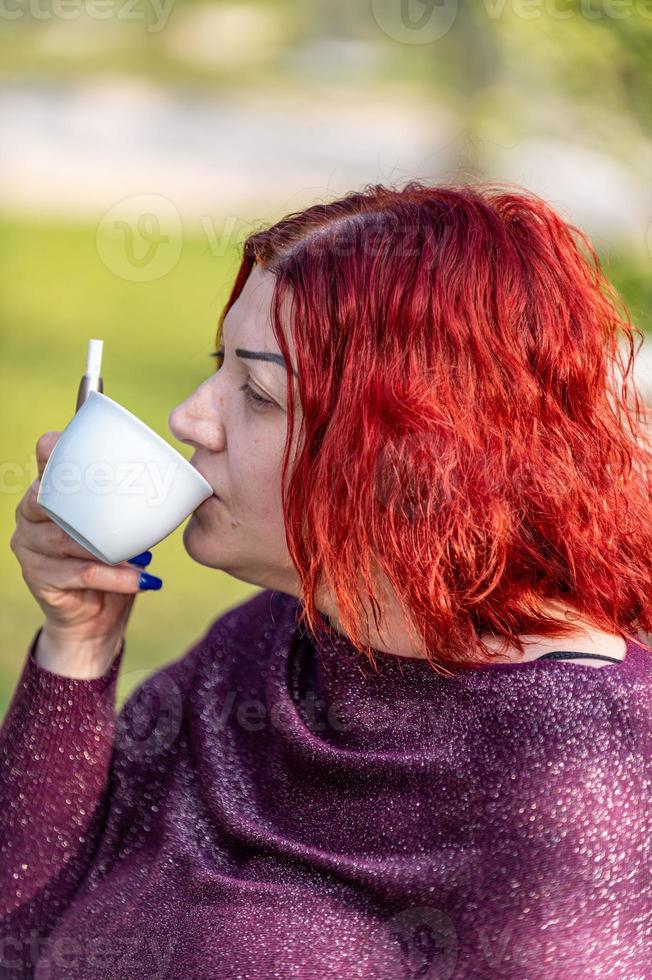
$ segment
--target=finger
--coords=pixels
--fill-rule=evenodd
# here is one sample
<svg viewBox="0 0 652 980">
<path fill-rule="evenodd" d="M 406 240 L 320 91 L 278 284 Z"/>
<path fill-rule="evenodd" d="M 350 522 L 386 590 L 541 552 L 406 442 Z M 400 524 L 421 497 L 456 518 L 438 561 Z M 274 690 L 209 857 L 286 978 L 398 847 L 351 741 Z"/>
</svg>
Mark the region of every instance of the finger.
<svg viewBox="0 0 652 980">
<path fill-rule="evenodd" d="M 20 528 L 18 539 L 20 545 L 38 554 L 45 554 L 55 557 L 75 557 L 96 560 L 96 556 L 81 545 L 49 517 L 36 502 L 39 481 L 36 480 L 16 509 L 16 516 L 22 515 L 26 519 Z M 153 553 L 149 550 L 117 564 L 128 568 L 136 566 L 144 568 L 152 561 Z"/>
<path fill-rule="evenodd" d="M 49 516 L 36 502 L 41 479 L 48 459 L 61 434 L 57 431 L 51 431 L 40 436 L 36 445 L 36 456 L 39 476 L 32 484 L 21 500 L 16 510 L 16 519 L 20 513 L 28 520 L 36 522 L 41 522 L 50 520 Z"/>
<path fill-rule="evenodd" d="M 47 555 L 54 558 L 74 557 L 87 560 L 97 560 L 96 556 L 80 544 L 52 520 L 38 521 L 25 520 L 20 522 L 15 536 L 15 540 L 19 548 L 23 548 L 40 555 Z"/>
<path fill-rule="evenodd" d="M 36 446 L 36 455 L 38 470 L 38 479 L 42 477 L 45 466 L 50 455 L 61 435 L 61 431 L 50 431 L 41 435 L 38 440 Z"/>
<path fill-rule="evenodd" d="M 34 581 L 38 578 L 38 591 L 46 591 L 52 589 L 62 591 L 86 589 L 127 594 L 140 592 L 140 576 L 146 574 L 134 567 L 110 566 L 95 560 L 89 561 L 73 558 L 59 559 L 44 555 L 40 555 L 34 565 L 27 560 L 23 568 L 25 578 Z"/>
<path fill-rule="evenodd" d="M 97 557 L 73 538 L 53 521 L 36 522 L 26 521 L 21 525 L 20 532 L 16 537 L 18 548 L 24 548 L 37 554 L 58 558 L 76 557 L 85 560 L 98 561 Z M 143 568 L 147 566 L 152 559 L 152 552 L 146 552 L 132 559 L 118 563 L 112 567 L 123 567 L 132 569 L 136 566 Z"/>
<path fill-rule="evenodd" d="M 32 552 L 37 555 L 45 555 L 55 558 L 62 558 L 73 557 L 85 560 L 97 561 L 97 557 L 91 552 L 79 543 L 69 534 L 52 520 L 35 522 L 31 521 L 22 522 L 19 531 L 13 538 L 19 549 L 23 548 Z M 147 551 L 131 559 L 118 563 L 112 567 L 124 567 L 132 570 L 135 566 L 144 568 L 152 561 L 152 552 Z"/>
<path fill-rule="evenodd" d="M 26 521 L 38 522 L 51 521 L 49 515 L 36 503 L 40 484 L 40 480 L 36 479 L 32 484 L 21 499 L 16 510 L 16 519 L 22 516 Z"/>
</svg>

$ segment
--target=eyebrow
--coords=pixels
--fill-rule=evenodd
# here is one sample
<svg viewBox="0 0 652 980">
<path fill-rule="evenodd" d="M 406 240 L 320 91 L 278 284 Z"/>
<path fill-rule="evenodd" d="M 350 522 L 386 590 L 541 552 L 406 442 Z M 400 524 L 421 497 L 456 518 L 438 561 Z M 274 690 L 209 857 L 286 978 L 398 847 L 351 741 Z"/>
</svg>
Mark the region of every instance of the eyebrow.
<svg viewBox="0 0 652 980">
<path fill-rule="evenodd" d="M 237 348 L 235 350 L 236 356 L 242 359 L 259 360 L 277 364 L 287 370 L 287 364 L 284 358 L 281 354 L 270 352 L 264 352 L 250 351 L 245 349 Z M 291 372 L 294 377 L 298 377 L 297 373 L 292 367 Z M 220 345 L 219 351 L 223 351 L 223 345 Z"/>
</svg>

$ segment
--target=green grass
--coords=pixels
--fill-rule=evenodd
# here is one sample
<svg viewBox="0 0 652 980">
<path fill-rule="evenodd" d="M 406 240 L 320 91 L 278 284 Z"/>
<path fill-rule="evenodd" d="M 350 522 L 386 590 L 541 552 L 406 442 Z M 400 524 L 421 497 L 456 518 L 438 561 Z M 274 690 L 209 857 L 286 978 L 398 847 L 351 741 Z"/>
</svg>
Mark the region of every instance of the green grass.
<svg viewBox="0 0 652 980">
<path fill-rule="evenodd" d="M 27 588 L 9 542 L 15 526 L 15 507 L 37 474 L 34 446 L 41 433 L 63 429 L 73 415 L 78 384 L 84 369 L 88 338 L 104 338 L 103 374 L 106 394 L 118 400 L 171 442 L 188 460 L 193 449 L 174 440 L 166 424 L 169 412 L 209 375 L 217 315 L 232 283 L 238 259 L 235 251 L 215 258 L 205 238 L 185 238 L 179 261 L 173 270 L 155 282 L 128 282 L 108 270 L 101 260 L 96 247 L 94 226 L 77 226 L 0 218 L 0 243 L 3 273 L 0 378 L 8 420 L 3 428 L 0 567 L 3 590 L 3 641 L 0 653 L 0 717 L 7 708 L 34 633 L 43 622 L 42 611 Z M 155 669 L 179 657 L 222 612 L 257 593 L 258 589 L 194 562 L 182 546 L 182 526 L 155 547 L 150 570 L 165 581 L 162 590 L 137 596 L 129 625 L 118 693 L 119 703 Z"/>
</svg>

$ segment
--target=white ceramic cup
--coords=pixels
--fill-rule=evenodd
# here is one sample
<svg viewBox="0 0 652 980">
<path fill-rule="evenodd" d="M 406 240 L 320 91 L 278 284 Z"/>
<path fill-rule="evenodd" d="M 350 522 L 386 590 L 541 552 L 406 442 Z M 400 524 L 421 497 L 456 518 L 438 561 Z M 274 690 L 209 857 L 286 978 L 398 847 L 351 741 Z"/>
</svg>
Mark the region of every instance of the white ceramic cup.
<svg viewBox="0 0 652 980">
<path fill-rule="evenodd" d="M 36 501 L 53 521 L 99 560 L 111 565 L 128 560 L 163 540 L 213 492 L 211 486 L 193 466 L 160 436 L 120 404 L 102 393 L 92 392 L 62 432 L 45 466 Z"/>
</svg>

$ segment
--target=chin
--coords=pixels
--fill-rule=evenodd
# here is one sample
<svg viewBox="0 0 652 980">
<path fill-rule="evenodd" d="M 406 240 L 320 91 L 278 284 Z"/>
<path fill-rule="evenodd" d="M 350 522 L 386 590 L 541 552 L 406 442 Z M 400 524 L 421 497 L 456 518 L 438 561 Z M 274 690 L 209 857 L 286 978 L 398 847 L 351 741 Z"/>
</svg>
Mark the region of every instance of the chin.
<svg viewBox="0 0 652 980">
<path fill-rule="evenodd" d="M 185 526 L 183 534 L 183 542 L 186 552 L 197 562 L 215 568 L 214 561 L 215 556 L 211 556 L 210 551 L 210 536 L 193 515 L 190 520 Z"/>
<path fill-rule="evenodd" d="M 228 558 L 223 549 L 216 548 L 215 539 L 211 534 L 201 527 L 199 523 L 191 519 L 186 525 L 183 535 L 183 544 L 188 555 L 197 563 L 209 568 L 215 569 L 245 581 L 250 581 L 241 574 L 241 569 Z"/>
</svg>

